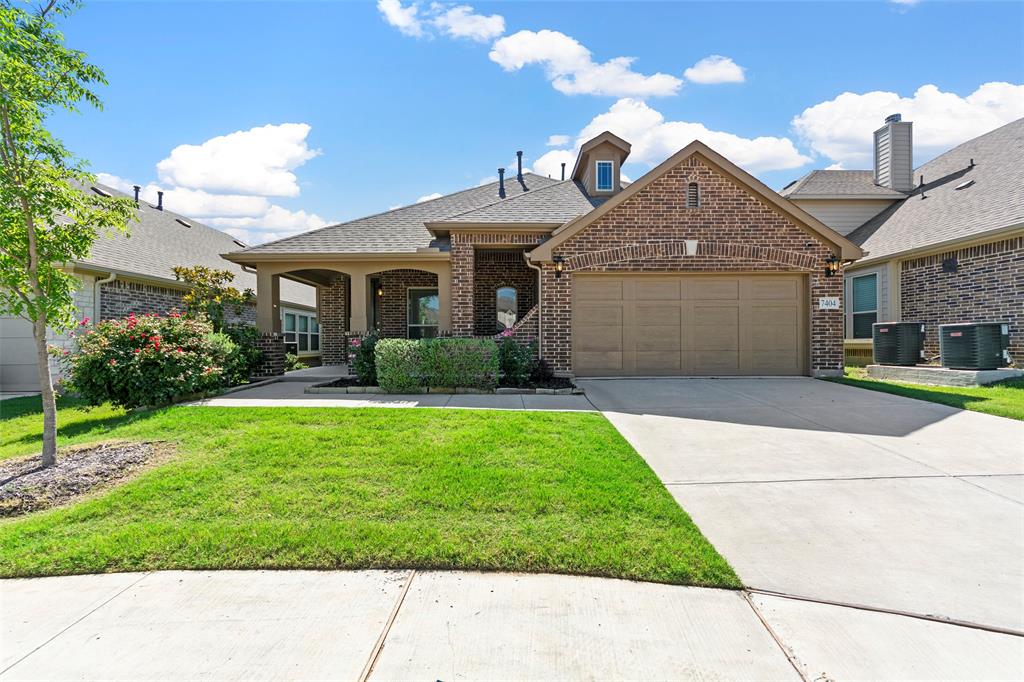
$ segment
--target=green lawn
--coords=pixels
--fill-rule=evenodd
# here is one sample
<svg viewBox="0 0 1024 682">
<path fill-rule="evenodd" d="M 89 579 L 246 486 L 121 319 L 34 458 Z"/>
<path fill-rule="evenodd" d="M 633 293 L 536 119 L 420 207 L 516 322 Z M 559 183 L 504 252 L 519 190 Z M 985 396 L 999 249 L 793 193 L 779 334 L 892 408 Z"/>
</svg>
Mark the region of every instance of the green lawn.
<svg viewBox="0 0 1024 682">
<path fill-rule="evenodd" d="M 988 386 L 976 387 L 957 387 L 929 386 L 877 380 L 867 376 L 865 368 L 847 367 L 843 378 L 828 379 L 836 382 L 859 387 L 943 404 L 959 408 L 1020 420 L 1024 420 L 1024 379 L 1015 379 Z"/>
<path fill-rule="evenodd" d="M 14 576 L 159 569 L 258 568 L 444 568 L 559 572 L 738 588 L 738 577 L 683 512 L 643 461 L 604 418 L 597 414 L 404 409 L 220 408 L 180 407 L 143 413 L 79 412 L 70 407 L 62 411 L 65 444 L 111 439 L 163 440 L 175 444 L 177 455 L 133 481 L 75 505 L 0 522 L 0 576 Z M 41 419 L 28 398 L 0 403 L 0 453 L 29 453 L 37 446 Z"/>
</svg>

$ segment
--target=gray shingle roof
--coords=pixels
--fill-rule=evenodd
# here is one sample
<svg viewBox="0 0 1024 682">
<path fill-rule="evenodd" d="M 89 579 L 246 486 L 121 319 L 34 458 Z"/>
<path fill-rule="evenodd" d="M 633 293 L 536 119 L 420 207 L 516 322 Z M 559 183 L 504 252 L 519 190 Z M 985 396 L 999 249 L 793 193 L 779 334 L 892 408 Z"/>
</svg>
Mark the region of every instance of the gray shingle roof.
<svg viewBox="0 0 1024 682">
<path fill-rule="evenodd" d="M 435 239 L 426 228 L 425 223 L 438 221 L 492 204 L 498 200 L 498 182 L 492 182 L 484 185 L 345 223 L 337 224 L 246 249 L 240 253 L 260 254 L 377 253 L 415 253 L 418 249 L 432 247 L 447 248 L 447 241 Z M 526 172 L 522 184 L 513 176 L 505 180 L 506 200 L 547 187 L 560 181 Z"/>
<path fill-rule="evenodd" d="M 779 191 L 782 196 L 792 199 L 806 198 L 812 196 L 871 196 L 899 198 L 906 196 L 904 193 L 874 184 L 874 171 L 866 170 L 813 170 L 798 180 Z"/>
<path fill-rule="evenodd" d="M 952 240 L 961 239 L 1024 223 L 1024 119 L 1020 119 L 965 143 L 923 165 L 915 170 L 915 177 L 924 176 L 925 184 L 908 198 L 883 211 L 847 236 L 866 251 L 865 259 L 873 259 Z M 972 157 L 976 165 L 969 167 Z"/>
<path fill-rule="evenodd" d="M 529 192 L 460 214 L 445 218 L 442 222 L 472 223 L 564 223 L 590 211 L 604 202 L 606 198 L 593 198 L 588 196 L 582 183 L 570 180 L 566 180 Z"/>
<path fill-rule="evenodd" d="M 99 269 L 110 269 L 151 278 L 175 280 L 172 267 L 201 265 L 233 272 L 236 277 L 232 284 L 241 289 L 249 288 L 256 289 L 256 275 L 243 271 L 241 266 L 223 259 L 220 254 L 239 249 L 239 244 L 230 235 L 169 210 L 159 210 L 141 200 L 137 213 L 138 219 L 130 225 L 128 236 L 122 233 L 102 234 L 93 246 L 89 257 L 78 262 Z M 281 301 L 315 307 L 315 288 L 282 278 L 281 285 Z M 116 189 L 94 182 L 90 187 L 94 186 L 113 196 L 128 196 Z M 179 220 L 192 226 L 183 225 Z"/>
</svg>

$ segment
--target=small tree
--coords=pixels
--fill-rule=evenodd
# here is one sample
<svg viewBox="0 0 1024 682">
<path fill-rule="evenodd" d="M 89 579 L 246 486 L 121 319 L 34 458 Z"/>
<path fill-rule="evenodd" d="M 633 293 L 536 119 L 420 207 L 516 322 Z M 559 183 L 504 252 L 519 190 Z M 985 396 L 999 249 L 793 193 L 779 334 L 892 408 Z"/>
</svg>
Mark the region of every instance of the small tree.
<svg viewBox="0 0 1024 682">
<path fill-rule="evenodd" d="M 79 282 L 65 269 L 73 261 L 86 258 L 101 229 L 125 230 L 133 215 L 134 204 L 129 199 L 101 197 L 81 190 L 95 179 L 85 171 L 85 165 L 45 128 L 46 120 L 55 110 L 77 111 L 82 102 L 100 109 L 101 102 L 90 88 L 106 82 L 102 70 L 87 62 L 85 53 L 67 48 L 52 19 L 72 13 L 79 0 L 50 0 L 36 9 L 6 1 L 0 4 L 0 312 L 24 317 L 32 323 L 44 417 L 42 466 L 54 464 L 56 451 L 56 405 L 47 353 L 47 328 L 65 329 L 74 324 L 73 294 Z"/>
<path fill-rule="evenodd" d="M 210 321 L 215 331 L 223 331 L 226 306 L 234 306 L 236 316 L 241 314 L 243 306 L 249 304 L 254 298 L 254 293 L 250 288 L 242 291 L 229 285 L 234 279 L 234 274 L 227 270 L 221 270 L 200 266 L 189 267 L 177 266 L 172 269 L 177 279 L 190 285 L 191 289 L 182 297 L 186 314 L 192 317 L 204 317 Z"/>
</svg>

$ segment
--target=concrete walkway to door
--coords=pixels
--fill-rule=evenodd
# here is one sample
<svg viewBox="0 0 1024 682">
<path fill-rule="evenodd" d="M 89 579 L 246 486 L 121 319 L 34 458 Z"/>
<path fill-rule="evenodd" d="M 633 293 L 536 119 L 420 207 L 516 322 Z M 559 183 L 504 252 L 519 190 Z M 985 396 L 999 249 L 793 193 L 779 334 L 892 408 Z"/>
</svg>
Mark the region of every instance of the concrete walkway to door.
<svg viewBox="0 0 1024 682">
<path fill-rule="evenodd" d="M 1024 423 L 813 379 L 681 379 L 673 380 L 583 380 L 588 396 L 646 459 L 677 500 L 751 588 L 831 602 L 948 619 L 1006 631 L 1024 631 Z M 814 619 L 795 627 L 794 638 L 813 637 Z"/>
</svg>

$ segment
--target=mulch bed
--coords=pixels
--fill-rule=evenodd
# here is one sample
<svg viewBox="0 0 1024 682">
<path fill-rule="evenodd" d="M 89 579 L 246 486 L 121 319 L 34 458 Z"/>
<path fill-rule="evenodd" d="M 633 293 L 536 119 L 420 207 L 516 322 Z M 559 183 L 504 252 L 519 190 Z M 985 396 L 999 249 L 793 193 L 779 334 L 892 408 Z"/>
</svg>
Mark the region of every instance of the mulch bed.
<svg viewBox="0 0 1024 682">
<path fill-rule="evenodd" d="M 161 451 L 159 444 L 148 442 L 135 443 L 115 442 L 58 451 L 55 466 L 41 469 L 38 455 L 0 461 L 0 517 L 16 516 L 62 504 L 111 483 L 129 478 L 158 456 Z"/>
<path fill-rule="evenodd" d="M 527 388 L 534 389 L 538 388 L 551 389 L 566 389 L 575 387 L 572 381 L 563 377 L 553 377 L 543 381 L 537 382 L 529 382 L 525 385 L 517 388 Z M 339 378 L 323 386 L 336 387 L 352 387 L 363 386 L 355 376 L 348 376 Z M 498 385 L 503 388 L 508 386 L 503 384 Z"/>
</svg>

